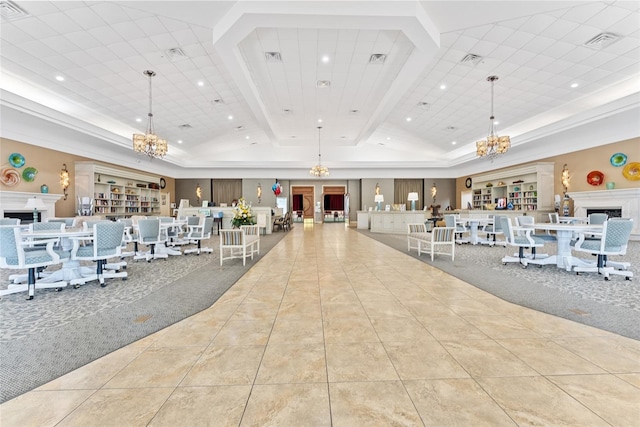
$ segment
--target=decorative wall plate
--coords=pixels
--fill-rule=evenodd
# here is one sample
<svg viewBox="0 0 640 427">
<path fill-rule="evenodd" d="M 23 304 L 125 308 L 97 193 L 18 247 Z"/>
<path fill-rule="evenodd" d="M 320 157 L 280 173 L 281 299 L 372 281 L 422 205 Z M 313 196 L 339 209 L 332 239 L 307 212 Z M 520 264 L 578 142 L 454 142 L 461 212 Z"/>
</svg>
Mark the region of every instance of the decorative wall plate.
<svg viewBox="0 0 640 427">
<path fill-rule="evenodd" d="M 9 161 L 12 166 L 16 168 L 19 168 L 25 165 L 25 160 L 24 156 L 19 153 L 11 153 L 9 157 Z"/>
<path fill-rule="evenodd" d="M 0 170 L 0 182 L 5 185 L 9 187 L 15 186 L 15 185 L 19 184 L 21 180 L 20 175 L 14 168 L 5 167 Z"/>
<path fill-rule="evenodd" d="M 587 182 L 591 185 L 596 186 L 601 185 L 604 181 L 604 175 L 602 172 L 598 171 L 591 171 L 587 176 Z"/>
<path fill-rule="evenodd" d="M 26 167 L 28 168 L 25 168 L 22 174 L 22 178 L 27 182 L 33 182 L 38 172 L 36 168 L 30 167 Z"/>
<path fill-rule="evenodd" d="M 625 166 L 622 172 L 623 175 L 627 180 L 636 181 L 640 180 L 640 163 L 636 162 L 632 162 Z"/>
<path fill-rule="evenodd" d="M 610 162 L 613 166 L 618 167 L 625 165 L 627 160 L 627 156 L 623 153 L 616 153 L 611 156 L 610 161 Z"/>
</svg>

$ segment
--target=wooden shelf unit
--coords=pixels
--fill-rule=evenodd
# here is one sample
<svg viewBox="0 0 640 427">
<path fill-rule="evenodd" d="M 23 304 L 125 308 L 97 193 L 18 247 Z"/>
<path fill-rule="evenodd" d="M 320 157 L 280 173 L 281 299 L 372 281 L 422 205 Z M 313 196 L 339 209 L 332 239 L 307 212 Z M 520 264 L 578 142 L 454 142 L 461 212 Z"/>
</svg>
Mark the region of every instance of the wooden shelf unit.
<svg viewBox="0 0 640 427">
<path fill-rule="evenodd" d="M 134 215 L 160 215 L 160 194 L 159 185 L 160 177 L 126 171 L 90 162 L 75 162 L 75 176 L 76 194 L 80 197 L 89 196 L 93 198 L 94 206 L 94 214 L 112 218 L 127 217 Z"/>
<path fill-rule="evenodd" d="M 508 169 L 474 177 L 472 201 L 474 209 L 484 209 L 486 204 L 496 204 L 497 199 L 506 198 L 508 206 L 514 206 L 509 210 L 522 211 L 553 210 L 554 180 L 553 176 L 554 170 L 554 163 L 540 162 L 525 167 Z"/>
</svg>

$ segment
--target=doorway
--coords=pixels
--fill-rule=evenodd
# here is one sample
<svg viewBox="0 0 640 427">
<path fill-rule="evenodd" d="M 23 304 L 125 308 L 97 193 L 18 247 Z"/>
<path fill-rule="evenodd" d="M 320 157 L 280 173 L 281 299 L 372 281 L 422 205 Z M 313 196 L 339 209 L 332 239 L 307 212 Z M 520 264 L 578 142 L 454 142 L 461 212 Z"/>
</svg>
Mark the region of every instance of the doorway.
<svg viewBox="0 0 640 427">
<path fill-rule="evenodd" d="M 346 186 L 323 186 L 323 195 L 322 199 L 323 203 L 322 209 L 324 221 L 323 222 L 345 222 L 345 202 Z"/>
<path fill-rule="evenodd" d="M 295 221 L 303 221 L 305 218 L 313 221 L 314 215 L 314 186 L 291 186 L 292 202 L 292 216 Z"/>
</svg>

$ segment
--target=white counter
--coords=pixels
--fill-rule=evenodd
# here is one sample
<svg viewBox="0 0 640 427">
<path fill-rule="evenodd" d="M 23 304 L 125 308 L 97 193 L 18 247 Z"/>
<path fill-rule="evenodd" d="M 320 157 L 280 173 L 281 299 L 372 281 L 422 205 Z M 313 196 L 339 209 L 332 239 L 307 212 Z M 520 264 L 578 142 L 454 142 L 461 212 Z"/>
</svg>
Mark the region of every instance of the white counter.
<svg viewBox="0 0 640 427">
<path fill-rule="evenodd" d="M 223 215 L 221 228 L 226 229 L 232 228 L 231 221 L 233 217 L 233 207 L 220 207 L 217 206 L 213 207 L 209 207 L 205 208 L 201 207 L 180 208 L 178 215 L 181 216 L 191 216 L 200 214 L 202 210 L 207 210 L 211 212 L 211 215 L 215 216 L 217 212 L 222 212 Z M 266 228 L 266 234 L 271 234 L 272 232 L 273 220 L 270 207 L 252 207 L 251 210 L 255 217 L 259 214 L 265 214 L 267 219 Z"/>
<path fill-rule="evenodd" d="M 428 212 L 422 211 L 372 211 L 368 213 L 371 220 L 371 232 L 385 233 L 406 234 L 407 232 L 407 224 L 412 223 L 423 223 L 427 217 Z"/>
</svg>

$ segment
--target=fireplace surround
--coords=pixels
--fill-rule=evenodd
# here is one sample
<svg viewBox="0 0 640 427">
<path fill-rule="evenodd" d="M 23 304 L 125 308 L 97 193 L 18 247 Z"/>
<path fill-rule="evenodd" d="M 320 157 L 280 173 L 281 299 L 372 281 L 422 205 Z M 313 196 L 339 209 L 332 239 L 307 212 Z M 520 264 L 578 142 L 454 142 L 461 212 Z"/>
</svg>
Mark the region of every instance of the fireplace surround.
<svg viewBox="0 0 640 427">
<path fill-rule="evenodd" d="M 12 213 L 19 213 L 19 212 L 31 215 L 31 220 L 26 222 L 32 222 L 32 215 L 33 211 L 25 208 L 28 198 L 38 197 L 42 200 L 46 207 L 38 210 L 42 221 L 56 216 L 55 209 L 55 202 L 64 196 L 62 194 L 40 193 L 22 192 L 0 191 L 0 218 L 4 218 L 7 212 Z"/>
<path fill-rule="evenodd" d="M 632 218 L 634 222 L 634 227 L 632 231 L 632 240 L 640 240 L 640 187 L 633 189 L 620 189 L 579 192 L 572 192 L 568 193 L 574 202 L 574 216 L 581 217 L 587 217 L 588 210 L 612 210 L 621 209 L 621 217 L 626 218 Z"/>
</svg>

